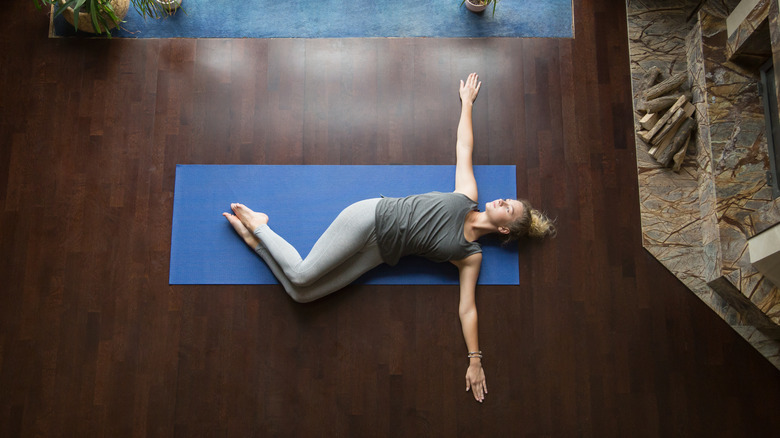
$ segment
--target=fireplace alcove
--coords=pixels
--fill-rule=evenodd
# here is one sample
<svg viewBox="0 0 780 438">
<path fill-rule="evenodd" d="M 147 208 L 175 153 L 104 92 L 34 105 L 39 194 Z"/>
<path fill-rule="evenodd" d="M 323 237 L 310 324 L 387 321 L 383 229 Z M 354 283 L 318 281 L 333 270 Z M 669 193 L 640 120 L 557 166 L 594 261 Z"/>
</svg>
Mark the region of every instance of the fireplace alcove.
<svg viewBox="0 0 780 438">
<path fill-rule="evenodd" d="M 691 93 L 691 101 L 696 108 L 695 148 L 690 149 L 678 174 L 661 166 L 648 153 L 648 146 L 637 134 L 636 151 L 644 247 L 682 281 L 694 293 L 780 370 L 780 290 L 770 278 L 753 265 L 748 241 L 772 235 L 780 228 L 780 202 L 774 190 L 769 148 L 773 137 L 766 132 L 765 103 L 777 111 L 778 105 L 760 94 L 770 88 L 761 86 L 761 67 L 772 57 L 779 63 L 780 35 L 777 24 L 778 0 L 711 1 L 687 0 L 670 7 L 668 2 L 629 1 L 627 7 L 630 58 L 636 108 L 642 79 L 649 68 L 658 67 L 666 77 L 685 71 L 689 81 L 682 87 Z M 644 113 L 635 110 L 636 128 Z M 772 69 L 771 74 L 777 84 L 777 72 Z"/>
</svg>

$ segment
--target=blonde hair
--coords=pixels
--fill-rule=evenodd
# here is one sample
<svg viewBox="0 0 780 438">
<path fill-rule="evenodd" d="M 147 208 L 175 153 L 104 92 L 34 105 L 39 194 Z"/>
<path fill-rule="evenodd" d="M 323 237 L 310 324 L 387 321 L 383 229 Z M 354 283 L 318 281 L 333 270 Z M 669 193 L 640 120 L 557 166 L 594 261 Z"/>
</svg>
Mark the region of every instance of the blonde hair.
<svg viewBox="0 0 780 438">
<path fill-rule="evenodd" d="M 504 240 L 508 242 L 525 237 L 540 238 L 549 237 L 554 237 L 557 232 L 554 224 L 554 220 L 549 219 L 546 215 L 532 207 L 528 201 L 520 199 L 519 201 L 523 207 L 523 211 L 521 217 L 507 225 L 509 231 Z"/>
</svg>

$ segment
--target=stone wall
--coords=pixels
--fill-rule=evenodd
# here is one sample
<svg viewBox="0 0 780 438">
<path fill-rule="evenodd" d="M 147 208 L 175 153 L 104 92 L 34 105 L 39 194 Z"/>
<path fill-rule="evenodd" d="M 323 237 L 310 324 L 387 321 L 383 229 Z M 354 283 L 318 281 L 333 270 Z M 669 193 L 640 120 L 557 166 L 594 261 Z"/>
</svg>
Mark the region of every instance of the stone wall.
<svg viewBox="0 0 780 438">
<path fill-rule="evenodd" d="M 668 76 L 679 71 L 688 71 L 690 82 L 684 86 L 690 88 L 697 118 L 696 147 L 686 159 L 679 174 L 661 167 L 647 154 L 648 146 L 637 136 L 637 160 L 644 246 L 699 297 L 780 369 L 780 314 L 776 311 L 780 303 L 780 290 L 765 279 L 750 264 L 746 240 L 756 233 L 753 217 L 756 213 L 770 211 L 774 202 L 765 176 L 769 166 L 764 128 L 764 115 L 758 87 L 759 73 L 754 64 L 746 67 L 727 60 L 726 18 L 738 1 L 713 1 L 700 5 L 698 1 L 669 2 L 631 1 L 628 5 L 629 46 L 634 90 L 649 67 L 656 66 Z M 637 123 L 642 114 L 634 113 Z"/>
</svg>

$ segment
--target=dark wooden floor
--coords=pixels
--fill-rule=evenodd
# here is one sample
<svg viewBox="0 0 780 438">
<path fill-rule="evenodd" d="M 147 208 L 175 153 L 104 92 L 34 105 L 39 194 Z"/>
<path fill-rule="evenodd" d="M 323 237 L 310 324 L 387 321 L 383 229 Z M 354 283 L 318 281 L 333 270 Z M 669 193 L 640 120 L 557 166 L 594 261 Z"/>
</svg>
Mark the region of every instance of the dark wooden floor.
<svg viewBox="0 0 780 438">
<path fill-rule="evenodd" d="M 575 1 L 576 39 L 116 40 L 48 40 L 46 18 L 25 1 L 5 5 L 0 47 L 0 279 L 0 436 L 254 436 L 765 436 L 780 429 L 780 373 L 641 248 L 633 144 L 625 13 L 619 1 Z M 517 164 L 519 192 L 558 218 L 559 238 L 520 248 L 521 287 L 482 287 L 479 292 L 480 336 L 490 393 L 481 406 L 464 392 L 465 350 L 457 316 L 457 289 L 449 286 L 390 287 L 354 286 L 313 305 L 296 305 L 276 286 L 169 286 L 167 282 L 175 165 L 179 163 L 306 164 L 453 164 L 458 80 L 477 70 L 485 81 L 475 109 L 476 164 Z"/>
</svg>

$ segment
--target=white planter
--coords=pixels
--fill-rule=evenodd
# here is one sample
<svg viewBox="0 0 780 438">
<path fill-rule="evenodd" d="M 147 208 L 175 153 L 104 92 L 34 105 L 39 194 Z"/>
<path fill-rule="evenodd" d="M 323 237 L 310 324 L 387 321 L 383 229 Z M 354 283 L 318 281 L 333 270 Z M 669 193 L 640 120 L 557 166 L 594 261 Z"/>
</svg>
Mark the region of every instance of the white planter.
<svg viewBox="0 0 780 438">
<path fill-rule="evenodd" d="M 487 6 L 487 4 L 480 4 L 472 3 L 471 0 L 465 0 L 465 5 L 467 9 L 473 12 L 481 12 L 485 10 Z"/>
<path fill-rule="evenodd" d="M 181 6 L 182 2 L 182 0 L 156 0 L 157 2 L 158 3 L 162 5 L 166 10 L 170 12 L 174 12 Z"/>
</svg>

